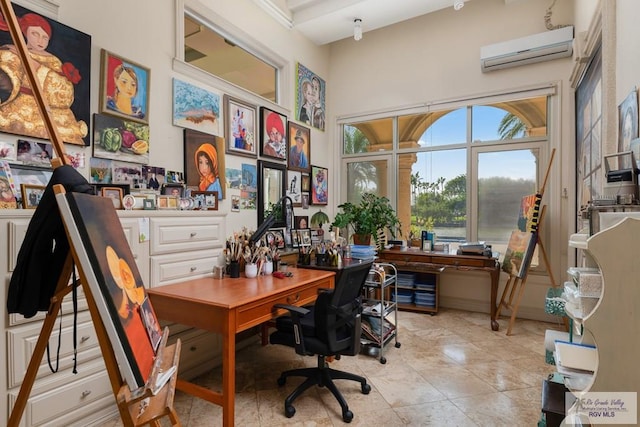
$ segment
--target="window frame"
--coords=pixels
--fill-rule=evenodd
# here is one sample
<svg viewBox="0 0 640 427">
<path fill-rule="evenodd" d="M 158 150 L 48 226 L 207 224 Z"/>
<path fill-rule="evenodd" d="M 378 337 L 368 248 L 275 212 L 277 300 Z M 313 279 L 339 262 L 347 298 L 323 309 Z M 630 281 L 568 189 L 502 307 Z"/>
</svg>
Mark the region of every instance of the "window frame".
<svg viewBox="0 0 640 427">
<path fill-rule="evenodd" d="M 197 0 L 176 0 L 176 17 L 175 52 L 172 66 L 174 71 L 206 84 L 213 86 L 225 93 L 259 105 L 264 105 L 279 110 L 290 104 L 292 97 L 292 75 L 290 62 L 253 36 L 230 22 Z M 227 81 L 186 62 L 184 58 L 184 20 L 185 14 L 207 26 L 211 30 L 217 33 L 276 69 L 275 102 Z"/>
<path fill-rule="evenodd" d="M 341 166 L 340 176 L 342 183 L 339 193 L 339 204 L 346 199 L 348 190 L 346 186 L 346 166 L 349 162 L 370 160 L 372 156 L 381 156 L 380 152 L 349 154 L 344 154 L 344 126 L 390 117 L 393 118 L 393 149 L 383 154 L 390 157 L 389 170 L 392 178 L 389 184 L 393 189 L 397 182 L 399 155 L 411 153 L 432 152 L 464 148 L 467 152 L 467 218 L 466 235 L 467 241 L 477 241 L 478 229 L 478 200 L 477 196 L 478 184 L 478 154 L 489 152 L 534 149 L 540 150 L 536 174 L 536 182 L 541 186 L 552 151 L 558 139 L 559 106 L 561 101 L 556 83 L 548 83 L 496 94 L 430 103 L 367 115 L 359 115 L 338 117 L 337 124 L 341 145 L 338 153 Z M 482 141 L 476 144 L 472 140 L 472 106 L 490 105 L 500 102 L 514 101 L 525 98 L 534 98 L 539 96 L 547 96 L 547 131 L 545 136 L 532 136 L 508 140 Z M 467 107 L 467 139 L 464 143 L 430 147 L 399 148 L 398 117 L 411 114 L 427 113 L 444 110 L 453 111 L 463 107 Z M 560 205 L 559 191 L 547 188 L 549 192 L 543 203 Z M 545 246 L 548 252 L 555 242 L 549 242 L 551 234 L 543 222 L 541 229 L 541 239 L 550 243 Z M 397 206 L 397 198 L 387 194 L 393 205 Z M 538 267 L 531 271 L 545 271 L 545 266 L 541 263 Z M 514 230 L 518 219 L 514 218 Z"/>
</svg>

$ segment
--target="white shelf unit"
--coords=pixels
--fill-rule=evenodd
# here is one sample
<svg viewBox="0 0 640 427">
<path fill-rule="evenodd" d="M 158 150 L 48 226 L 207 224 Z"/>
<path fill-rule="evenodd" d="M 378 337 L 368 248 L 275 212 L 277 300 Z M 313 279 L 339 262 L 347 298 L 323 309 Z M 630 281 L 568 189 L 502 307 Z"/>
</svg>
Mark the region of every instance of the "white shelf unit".
<svg viewBox="0 0 640 427">
<path fill-rule="evenodd" d="M 363 310 L 363 329 L 361 343 L 370 353 L 377 356 L 382 364 L 387 363 L 383 351 L 395 339 L 395 347 L 398 348 L 402 345 L 398 342 L 397 299 L 397 271 L 395 265 L 384 263 L 375 263 L 364 285 Z M 384 271 L 383 276 L 376 272 L 376 267 Z"/>
<path fill-rule="evenodd" d="M 584 392 L 637 392 L 640 384 L 640 372 L 637 368 L 637 356 L 640 352 L 640 342 L 637 338 L 640 331 L 640 313 L 637 306 L 640 301 L 640 264 L 635 250 L 640 234 L 640 219 L 628 217 L 588 238 L 570 238 L 569 246 L 584 251 L 587 260 L 600 269 L 603 281 L 603 292 L 592 313 L 574 317 L 583 327 L 584 334 L 576 339 L 596 346 L 598 354 L 598 363 L 591 380 L 579 381 L 580 385 L 570 382 L 566 386 L 578 397 Z"/>
</svg>

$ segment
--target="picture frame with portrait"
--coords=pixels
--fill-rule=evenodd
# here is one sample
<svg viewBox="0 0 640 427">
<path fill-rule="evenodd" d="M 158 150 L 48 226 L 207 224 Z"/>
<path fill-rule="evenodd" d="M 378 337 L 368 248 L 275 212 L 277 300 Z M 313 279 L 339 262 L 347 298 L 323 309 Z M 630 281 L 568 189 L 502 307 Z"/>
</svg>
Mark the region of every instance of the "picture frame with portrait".
<svg viewBox="0 0 640 427">
<path fill-rule="evenodd" d="M 619 130 L 618 135 L 618 152 L 631 151 L 631 141 L 639 137 L 639 120 L 638 91 L 635 87 L 618 107 Z"/>
<path fill-rule="evenodd" d="M 303 172 L 309 173 L 311 169 L 310 159 L 311 143 L 310 129 L 290 121 L 288 128 L 287 148 L 288 152 L 287 157 L 288 169 Z"/>
<path fill-rule="evenodd" d="M 301 191 L 304 192 L 309 192 L 310 190 L 310 178 L 309 174 L 301 174 Z"/>
<path fill-rule="evenodd" d="M 225 143 L 224 138 L 190 129 L 184 129 L 184 181 L 187 187 L 199 191 L 217 191 L 219 200 L 225 198 L 226 179 L 225 174 Z M 209 165 L 203 176 L 200 171 L 199 162 Z"/>
<path fill-rule="evenodd" d="M 218 210 L 218 193 L 215 191 L 191 191 L 191 197 L 195 200 L 194 207 L 195 210 Z"/>
<path fill-rule="evenodd" d="M 298 232 L 299 240 L 299 246 L 303 247 L 310 246 L 312 242 L 312 238 L 311 229 L 307 228 L 308 229 L 301 229 L 295 230 Z"/>
<path fill-rule="evenodd" d="M 106 50 L 101 48 L 100 105 L 100 112 L 130 120 L 148 124 L 149 118 L 150 74 L 150 69 Z"/>
<path fill-rule="evenodd" d="M 46 187 L 45 186 L 26 184 L 21 184 L 20 187 L 21 191 L 23 208 L 26 209 L 36 209 L 38 206 L 43 194 Z"/>
<path fill-rule="evenodd" d="M 265 236 L 265 241 L 269 246 L 270 242 L 270 238 L 269 234 L 271 234 L 275 247 L 279 249 L 284 249 L 286 246 L 285 232 L 286 228 L 273 228 L 269 229 Z"/>
<path fill-rule="evenodd" d="M 100 196 L 112 199 L 113 203 L 115 209 L 122 209 L 123 207 L 122 200 L 124 195 L 123 193 L 123 189 L 118 187 L 110 187 L 106 186 L 101 188 Z"/>
<path fill-rule="evenodd" d="M 241 100 L 227 95 L 223 96 L 227 116 L 225 123 L 225 135 L 227 142 L 226 149 L 226 153 L 255 158 L 257 157 L 257 107 Z"/>
<path fill-rule="evenodd" d="M 174 196 L 168 195 L 157 195 L 157 210 L 177 210 L 179 207 L 179 198 Z"/>
<path fill-rule="evenodd" d="M 307 125 L 323 131 L 325 130 L 325 103 L 326 85 L 325 81 L 302 64 L 296 63 L 296 72 L 297 75 L 295 101 L 296 104 L 295 119 Z"/>
<path fill-rule="evenodd" d="M 264 157 L 268 157 L 281 160 L 287 160 L 287 137 L 288 121 L 287 116 L 265 107 L 261 107 L 260 112 L 260 155 Z"/>
<path fill-rule="evenodd" d="M 311 205 L 328 205 L 328 169 L 323 167 L 317 166 L 312 166 L 311 181 Z"/>
<path fill-rule="evenodd" d="M 286 178 L 287 182 L 286 195 L 290 197 L 292 201 L 294 207 L 301 207 L 302 205 L 301 177 L 301 173 L 299 171 L 295 171 L 287 170 Z"/>
<path fill-rule="evenodd" d="M 183 184 L 173 183 L 166 183 L 161 186 L 160 194 L 165 195 L 172 196 L 180 198 L 184 197 L 185 193 L 185 188 Z"/>
<path fill-rule="evenodd" d="M 309 217 L 305 215 L 306 216 L 294 216 L 294 228 L 299 229 L 304 229 L 309 228 Z"/>
</svg>

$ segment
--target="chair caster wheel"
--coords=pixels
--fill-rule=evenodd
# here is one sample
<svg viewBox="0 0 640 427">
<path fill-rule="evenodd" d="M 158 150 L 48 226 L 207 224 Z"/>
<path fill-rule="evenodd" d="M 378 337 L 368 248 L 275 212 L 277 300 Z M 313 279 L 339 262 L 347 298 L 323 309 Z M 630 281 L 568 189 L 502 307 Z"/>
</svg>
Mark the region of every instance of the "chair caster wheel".
<svg viewBox="0 0 640 427">
<path fill-rule="evenodd" d="M 369 384 L 365 383 L 366 384 L 362 384 L 361 389 L 362 394 L 366 394 L 365 395 L 369 394 L 371 390 L 371 386 Z"/>
<path fill-rule="evenodd" d="M 280 386 L 281 387 L 285 385 L 286 381 L 286 377 L 282 376 L 278 378 L 277 381 L 278 386 Z"/>
<path fill-rule="evenodd" d="M 347 410 L 343 412 L 343 421 L 346 423 L 350 423 L 353 419 L 354 415 L 353 414 L 350 410 Z"/>
<path fill-rule="evenodd" d="M 396 348 L 400 348 L 401 347 L 401 343 L 397 342 L 396 341 L 395 346 Z"/>
<path fill-rule="evenodd" d="M 289 405 L 285 405 L 285 414 L 287 418 L 290 418 L 294 416 L 296 412 L 295 408 L 293 406 Z"/>
<path fill-rule="evenodd" d="M 382 364 L 386 364 L 387 361 L 385 357 L 381 357 L 380 359 L 380 363 Z"/>
</svg>

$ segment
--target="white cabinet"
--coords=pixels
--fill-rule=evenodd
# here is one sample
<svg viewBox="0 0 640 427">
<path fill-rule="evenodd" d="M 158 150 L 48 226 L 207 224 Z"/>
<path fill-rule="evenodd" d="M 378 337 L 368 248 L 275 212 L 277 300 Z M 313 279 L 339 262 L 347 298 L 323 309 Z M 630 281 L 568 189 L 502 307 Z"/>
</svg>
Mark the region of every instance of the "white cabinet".
<svg viewBox="0 0 640 427">
<path fill-rule="evenodd" d="M 605 229 L 586 239 L 581 239 L 574 235 L 570 242 L 570 246 L 583 250 L 601 271 L 603 284 L 603 292 L 593 311 L 582 319 L 576 319 L 582 327 L 584 339 L 593 342 L 597 348 L 598 360 L 597 367 L 590 381 L 586 382 L 583 388 L 571 390 L 577 394 L 581 391 L 597 392 L 637 392 L 640 382 L 640 372 L 637 368 L 637 358 L 640 353 L 640 341 L 638 337 L 640 330 L 640 265 L 636 251 L 640 234 L 640 219 L 628 217 L 609 228 Z"/>
<path fill-rule="evenodd" d="M 49 342 L 52 365 L 58 363 L 59 371 L 52 374 L 45 356 L 40 364 L 35 382 L 22 418 L 21 426 L 84 426 L 100 423 L 118 413 L 93 325 L 82 290 L 78 295 L 77 343 L 77 374 L 72 374 L 73 358 L 73 308 L 70 294 L 66 296 Z M 139 211 L 118 211 L 124 232 L 146 286 L 150 287 L 210 275 L 222 252 L 226 238 L 225 215 L 214 211 Z M 0 404 L 0 425 L 6 425 L 10 409 L 14 404 L 41 329 L 44 312 L 26 320 L 22 315 L 6 313 L 6 296 L 12 272 L 33 211 L 29 210 L 0 210 L 0 278 L 5 285 L 0 304 L 0 314 L 5 327 L 0 337 L 0 353 L 7 375 L 0 375 L 0 395 L 7 396 L 5 403 Z M 180 365 L 180 377 L 190 378 L 212 368 L 220 360 L 221 348 L 220 339 L 213 334 L 187 328 L 181 325 L 170 325 L 172 331 L 171 342 L 180 337 L 183 343 Z M 60 336 L 59 362 L 57 358 L 58 336 Z"/>
</svg>

